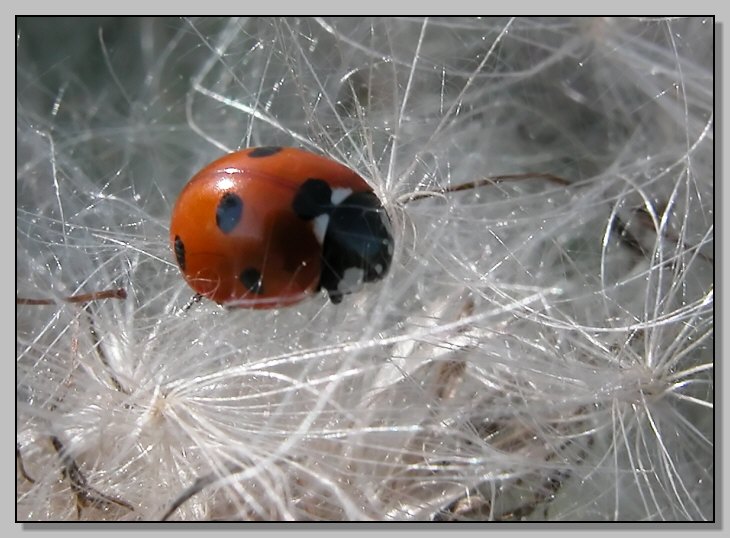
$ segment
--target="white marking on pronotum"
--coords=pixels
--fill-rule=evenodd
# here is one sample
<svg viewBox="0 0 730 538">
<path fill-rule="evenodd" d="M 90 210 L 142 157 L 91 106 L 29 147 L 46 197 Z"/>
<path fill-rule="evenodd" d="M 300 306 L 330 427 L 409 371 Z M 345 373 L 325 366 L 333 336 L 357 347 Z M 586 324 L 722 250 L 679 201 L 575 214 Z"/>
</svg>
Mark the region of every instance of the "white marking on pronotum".
<svg viewBox="0 0 730 538">
<path fill-rule="evenodd" d="M 326 214 L 323 214 L 313 219 L 313 231 L 318 242 L 322 245 L 325 237 L 330 217 Z"/>
<path fill-rule="evenodd" d="M 363 283 L 364 275 L 364 270 L 360 268 L 356 268 L 349 268 L 344 271 L 342 278 L 338 283 L 338 291 L 342 293 L 350 293 L 359 289 Z"/>
<path fill-rule="evenodd" d="M 374 269 L 377 275 L 378 275 L 382 274 L 383 270 L 383 268 L 382 264 L 376 264 L 374 267 Z"/>
<path fill-rule="evenodd" d="M 337 188 L 332 189 L 331 200 L 332 205 L 338 205 L 345 199 L 352 194 L 352 189 L 346 188 Z"/>
</svg>

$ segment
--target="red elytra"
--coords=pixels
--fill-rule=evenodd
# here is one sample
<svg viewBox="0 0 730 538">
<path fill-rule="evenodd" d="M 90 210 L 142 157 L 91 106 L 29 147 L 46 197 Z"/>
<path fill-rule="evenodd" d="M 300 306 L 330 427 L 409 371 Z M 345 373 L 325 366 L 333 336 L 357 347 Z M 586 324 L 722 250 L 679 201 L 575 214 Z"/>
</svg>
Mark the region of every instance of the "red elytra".
<svg viewBox="0 0 730 538">
<path fill-rule="evenodd" d="M 172 212 L 170 238 L 177 261 L 187 282 L 195 292 L 220 304 L 253 308 L 273 308 L 297 303 L 322 286 L 323 265 L 331 258 L 323 258 L 323 243 L 335 244 L 337 231 L 356 236 L 364 224 L 371 230 L 372 206 L 384 215 L 381 205 L 369 201 L 375 197 L 366 181 L 347 167 L 330 159 L 297 148 L 261 147 L 241 150 L 217 159 L 197 173 L 182 190 Z M 375 276 L 366 277 L 368 260 L 358 258 L 353 263 L 362 267 L 348 274 L 365 280 L 376 280 Z M 333 229 L 329 221 L 341 222 L 347 212 L 346 230 Z M 356 206 L 357 193 L 366 193 L 367 207 Z M 355 217 L 356 223 L 352 224 L 353 209 L 361 210 Z M 389 234 L 384 240 L 393 241 Z"/>
</svg>

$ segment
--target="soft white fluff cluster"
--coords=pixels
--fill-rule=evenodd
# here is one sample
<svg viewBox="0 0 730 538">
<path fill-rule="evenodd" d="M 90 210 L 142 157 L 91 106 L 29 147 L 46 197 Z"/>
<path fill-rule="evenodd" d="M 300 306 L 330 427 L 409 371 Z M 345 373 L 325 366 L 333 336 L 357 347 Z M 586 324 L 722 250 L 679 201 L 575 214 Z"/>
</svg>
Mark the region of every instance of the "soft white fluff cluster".
<svg viewBox="0 0 730 538">
<path fill-rule="evenodd" d="M 17 516 L 24 520 L 153 520 L 165 517 L 189 520 L 699 520 L 713 518 L 713 20 L 704 19 L 242 19 L 20 19 L 18 26 L 17 296 L 49 299 L 122 287 L 128 299 L 17 307 Z M 168 221 L 176 196 L 195 170 L 227 151 L 255 145 L 294 145 L 325 153 L 366 176 L 392 215 L 397 246 L 389 277 L 333 307 L 322 294 L 284 310 L 229 312 L 205 300 L 182 312 L 192 293 L 181 278 L 169 245 Z M 552 174 L 569 182 L 538 176 L 414 200 L 411 195 L 501 174 Z"/>
</svg>

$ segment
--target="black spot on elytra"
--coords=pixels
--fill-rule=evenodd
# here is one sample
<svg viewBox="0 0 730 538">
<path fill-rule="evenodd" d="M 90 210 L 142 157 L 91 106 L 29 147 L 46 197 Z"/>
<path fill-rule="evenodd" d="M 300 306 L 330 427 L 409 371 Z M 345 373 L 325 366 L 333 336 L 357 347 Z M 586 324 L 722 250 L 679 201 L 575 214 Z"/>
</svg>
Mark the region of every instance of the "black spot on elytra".
<svg viewBox="0 0 730 538">
<path fill-rule="evenodd" d="M 175 236 L 174 245 L 174 251 L 178 265 L 183 272 L 185 269 L 185 248 L 183 242 L 179 236 Z"/>
<path fill-rule="evenodd" d="M 260 294 L 264 293 L 260 270 L 259 272 L 256 268 L 247 268 L 239 274 L 239 279 L 244 286 L 250 291 L 256 294 Z"/>
<path fill-rule="evenodd" d="M 243 213 L 243 201 L 236 193 L 227 192 L 220 200 L 216 209 L 216 223 L 218 227 L 222 232 L 227 234 L 231 232 L 240 221 Z"/>
<path fill-rule="evenodd" d="M 273 146 L 267 146 L 263 147 L 258 147 L 249 152 L 248 156 L 252 158 L 261 158 L 270 156 L 282 151 L 283 147 Z"/>
<path fill-rule="evenodd" d="M 318 216 L 329 212 L 332 208 L 331 200 L 332 192 L 331 188 L 325 180 L 314 178 L 310 178 L 301 184 L 296 193 L 292 205 L 292 209 L 298 217 L 304 220 L 312 220 Z"/>
</svg>

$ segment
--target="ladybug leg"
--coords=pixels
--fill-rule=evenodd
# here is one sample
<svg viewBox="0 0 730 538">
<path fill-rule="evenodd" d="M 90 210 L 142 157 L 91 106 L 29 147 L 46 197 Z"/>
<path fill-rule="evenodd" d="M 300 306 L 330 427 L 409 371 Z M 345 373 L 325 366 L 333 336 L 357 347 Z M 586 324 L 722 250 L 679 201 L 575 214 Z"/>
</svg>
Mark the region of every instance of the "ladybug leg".
<svg viewBox="0 0 730 538">
<path fill-rule="evenodd" d="M 181 312 L 187 312 L 193 305 L 194 304 L 198 303 L 202 300 L 203 296 L 202 294 L 196 293 L 181 310 Z"/>
<path fill-rule="evenodd" d="M 338 291 L 328 291 L 328 296 L 330 300 L 333 304 L 340 304 L 343 298 L 343 293 Z"/>
</svg>

